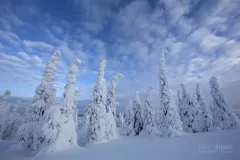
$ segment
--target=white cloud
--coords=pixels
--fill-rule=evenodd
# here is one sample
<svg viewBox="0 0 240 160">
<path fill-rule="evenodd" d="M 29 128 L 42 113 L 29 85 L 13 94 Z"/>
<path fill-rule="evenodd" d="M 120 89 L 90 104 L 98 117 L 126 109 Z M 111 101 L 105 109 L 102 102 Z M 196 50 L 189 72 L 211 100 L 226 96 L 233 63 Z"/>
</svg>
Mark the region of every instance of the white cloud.
<svg viewBox="0 0 240 160">
<path fill-rule="evenodd" d="M 20 56 L 22 58 L 27 61 L 31 60 L 31 59 L 30 55 L 29 57 L 27 53 L 23 52 L 19 52 L 17 53 L 19 57 Z"/>
<path fill-rule="evenodd" d="M 12 32 L 0 30 L 0 40 L 1 40 L 10 44 L 11 45 L 15 46 L 19 45 L 20 38 L 14 33 Z"/>
<path fill-rule="evenodd" d="M 37 49 L 51 51 L 55 48 L 53 46 L 44 42 L 36 41 L 34 41 L 24 40 L 23 43 L 25 46 L 26 47 L 30 49 L 34 48 Z"/>
</svg>

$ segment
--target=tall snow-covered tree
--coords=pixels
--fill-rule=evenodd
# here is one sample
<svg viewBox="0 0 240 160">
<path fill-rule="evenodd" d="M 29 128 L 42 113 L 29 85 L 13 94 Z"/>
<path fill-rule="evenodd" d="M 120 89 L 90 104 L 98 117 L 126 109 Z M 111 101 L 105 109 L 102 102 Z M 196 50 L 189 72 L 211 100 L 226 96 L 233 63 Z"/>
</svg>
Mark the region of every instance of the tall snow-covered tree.
<svg viewBox="0 0 240 160">
<path fill-rule="evenodd" d="M 231 108 L 231 107 L 228 106 L 224 97 L 223 93 L 220 92 L 219 85 L 217 79 L 218 78 L 212 77 L 210 80 L 211 96 L 212 94 L 213 101 L 212 106 L 213 104 L 213 123 L 214 127 L 217 127 L 223 130 L 240 126 L 240 121 L 236 115 L 234 113 Z"/>
<path fill-rule="evenodd" d="M 60 106 L 56 105 L 51 106 L 51 108 L 47 110 L 46 115 L 42 120 L 41 118 L 39 129 L 35 129 L 34 142 L 34 149 L 39 149 L 47 152 L 52 151 L 65 149 L 77 146 L 76 121 L 75 116 L 76 118 L 76 110 L 77 112 L 76 105 L 76 81 L 78 69 L 78 65 L 81 63 L 80 59 L 76 59 L 72 64 L 69 69 L 68 74 L 67 81 L 64 92 L 62 101 Z"/>
<path fill-rule="evenodd" d="M 212 127 L 212 117 L 210 113 L 209 112 L 208 106 L 206 104 L 204 100 L 204 99 L 201 94 L 200 89 L 199 83 L 197 83 L 196 92 L 196 98 L 199 104 L 200 109 L 202 113 L 201 112 L 202 116 L 202 120 L 201 120 L 203 124 L 203 126 L 202 131 L 205 132 L 209 131 Z"/>
<path fill-rule="evenodd" d="M 117 73 L 113 78 L 110 85 L 108 89 L 107 99 L 106 110 L 106 133 L 107 139 L 109 139 L 116 138 L 117 136 L 116 117 L 116 92 L 115 94 L 116 88 L 117 80 L 123 77 L 121 73 Z"/>
<path fill-rule="evenodd" d="M 33 101 L 31 105 L 26 111 L 25 115 L 26 119 L 26 122 L 36 122 L 40 120 L 40 119 L 43 115 L 46 109 L 54 103 L 56 95 L 56 90 L 53 86 L 56 74 L 57 67 L 59 63 L 60 59 L 60 53 L 59 51 L 55 51 L 52 56 L 52 57 L 45 68 L 44 75 L 40 84 L 41 85 L 38 85 L 35 91 L 35 95 L 33 99 Z"/>
<path fill-rule="evenodd" d="M 162 116 L 160 119 L 160 128 L 161 136 L 166 137 L 173 137 L 180 136 L 182 132 L 182 126 L 181 121 L 176 107 L 172 102 L 170 90 L 168 84 L 167 70 L 165 62 L 165 54 L 168 52 L 165 50 L 163 50 L 160 55 L 160 59 L 159 76 L 159 83 L 160 87 L 159 91 L 160 101 L 160 107 L 162 110 Z"/>
<path fill-rule="evenodd" d="M 113 113 L 114 117 L 116 117 L 116 92 L 115 94 L 116 90 L 116 85 L 118 80 L 124 76 L 120 73 L 117 73 L 117 74 L 113 76 L 111 83 L 108 88 L 107 103 L 107 113 L 109 108 L 110 108 L 112 113 Z"/>
<path fill-rule="evenodd" d="M 193 97 L 192 100 L 186 91 L 184 84 L 181 84 L 182 96 L 182 104 L 179 109 L 180 116 L 183 123 L 183 129 L 185 132 L 189 132 L 194 133 L 202 131 L 198 128 L 201 128 L 201 122 L 200 124 L 201 117 L 201 113 L 199 107 L 199 105 L 196 99 L 196 97 Z"/>
<path fill-rule="evenodd" d="M 133 108 L 133 104 L 132 100 L 130 100 L 128 105 L 127 108 L 126 118 L 125 121 L 126 121 L 125 128 L 125 132 L 127 136 L 134 135 L 135 135 L 135 132 L 133 127 L 134 125 L 134 117 Z"/>
<path fill-rule="evenodd" d="M 104 71 L 106 67 L 106 60 L 103 60 L 100 64 L 99 71 L 96 84 L 94 87 L 93 96 L 92 95 L 91 111 L 89 121 L 88 131 L 87 135 L 87 139 L 88 143 L 98 143 L 103 142 L 109 140 L 107 139 L 106 126 L 106 121 L 107 117 L 106 112 L 106 95 L 107 97 L 106 86 L 104 76 Z"/>
<path fill-rule="evenodd" d="M 57 67 L 59 63 L 60 59 L 60 53 L 59 51 L 55 51 L 47 65 L 46 65 L 43 78 L 41 82 L 37 87 L 35 91 L 35 95 L 33 99 L 33 101 L 30 107 L 26 109 L 25 116 L 25 117 L 21 126 L 19 127 L 17 135 L 18 135 L 18 139 L 23 146 L 29 148 L 33 148 L 33 141 L 34 131 L 37 126 L 39 121 L 43 116 L 45 112 L 55 101 L 56 94 L 56 90 L 53 86 L 55 78 Z"/>
<path fill-rule="evenodd" d="M 145 102 L 145 111 L 144 126 L 143 124 L 144 128 L 144 130 L 143 128 L 145 134 L 150 135 L 154 132 L 155 127 L 154 120 L 154 114 L 152 106 L 152 93 L 153 87 L 149 87 L 149 88 L 146 95 Z"/>
<path fill-rule="evenodd" d="M 136 136 L 139 135 L 140 131 L 141 132 L 143 128 L 143 116 L 141 102 L 139 98 L 139 93 L 137 90 L 136 93 L 135 100 L 133 102 L 133 107 L 134 117 L 133 126 L 135 133 Z"/>
</svg>

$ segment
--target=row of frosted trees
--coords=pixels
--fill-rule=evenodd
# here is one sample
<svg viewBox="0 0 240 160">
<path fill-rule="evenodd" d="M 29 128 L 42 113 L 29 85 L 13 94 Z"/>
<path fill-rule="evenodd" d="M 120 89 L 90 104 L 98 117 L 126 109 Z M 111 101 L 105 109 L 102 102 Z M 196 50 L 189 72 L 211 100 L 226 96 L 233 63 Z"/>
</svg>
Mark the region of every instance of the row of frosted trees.
<svg viewBox="0 0 240 160">
<path fill-rule="evenodd" d="M 165 56 L 167 52 L 166 50 L 163 50 L 160 55 L 159 83 L 160 89 L 159 87 L 160 106 L 153 108 L 152 103 L 151 94 L 153 89 L 151 86 L 147 91 L 144 103 L 144 107 L 142 107 L 139 97 L 138 92 L 136 92 L 136 97 L 134 101 L 130 100 L 127 110 L 126 115 L 120 114 L 119 118 L 122 125 L 120 125 L 123 129 L 126 135 L 138 135 L 141 133 L 149 135 L 152 134 L 157 134 L 163 137 L 173 137 L 180 136 L 184 132 L 191 133 L 202 132 L 206 132 L 214 130 L 222 130 L 240 126 L 240 122 L 238 118 L 227 104 L 222 93 L 220 91 L 218 83 L 216 78 L 214 77 L 211 78 L 209 83 L 213 100 L 212 104 L 212 108 L 206 104 L 202 95 L 200 91 L 200 86 L 197 82 L 196 92 L 193 97 L 190 97 L 185 88 L 184 84 L 181 84 L 179 89 L 177 93 L 177 106 L 173 102 L 168 84 L 167 71 L 165 63 Z"/>
<path fill-rule="evenodd" d="M 121 113 L 118 117 L 116 113 L 116 108 L 118 104 L 116 101 L 116 85 L 118 80 L 122 78 L 122 74 L 118 73 L 113 77 L 110 85 L 106 88 L 104 73 L 107 63 L 104 59 L 100 64 L 96 83 L 94 87 L 91 104 L 86 108 L 83 122 L 87 129 L 87 143 L 101 143 L 118 137 L 119 131 L 116 124 L 119 116 L 121 124 L 121 132 L 128 136 L 133 135 L 145 134 L 149 135 L 156 134 L 165 137 L 174 137 L 179 136 L 184 132 L 196 133 L 197 132 L 206 132 L 215 128 L 222 129 L 227 129 L 239 126 L 240 124 L 239 120 L 233 112 L 231 108 L 227 105 L 223 95 L 220 91 L 216 78 L 212 77 L 210 81 L 211 93 L 213 98 L 212 109 L 205 103 L 200 91 L 199 84 L 197 86 L 196 93 L 192 98 L 188 95 L 183 84 L 181 84 L 181 88 L 178 92 L 178 102 L 176 106 L 173 101 L 168 83 L 167 71 L 165 63 L 165 56 L 167 51 L 163 50 L 160 55 L 159 82 L 159 94 L 160 102 L 158 107 L 152 107 L 152 95 L 153 87 L 149 87 L 145 99 L 143 108 L 138 92 L 136 92 L 136 99 L 130 101 L 125 114 Z M 78 58 L 72 63 L 69 69 L 64 93 L 61 102 L 56 102 L 56 88 L 53 86 L 57 69 L 60 59 L 60 52 L 56 51 L 46 66 L 43 78 L 40 84 L 36 88 L 34 97 L 32 103 L 26 110 L 24 116 L 20 118 L 15 118 L 20 116 L 11 105 L 7 105 L 6 101 L 10 94 L 8 90 L 0 102 L 1 113 L 8 113 L 8 118 L 2 118 L 7 116 L 2 115 L 0 121 L 0 134 L 2 140 L 15 133 L 16 140 L 23 146 L 40 152 L 46 152 L 71 148 L 77 146 L 77 131 L 79 124 L 79 120 L 76 99 L 78 92 L 76 88 L 76 82 L 78 66 L 81 62 Z"/>
</svg>

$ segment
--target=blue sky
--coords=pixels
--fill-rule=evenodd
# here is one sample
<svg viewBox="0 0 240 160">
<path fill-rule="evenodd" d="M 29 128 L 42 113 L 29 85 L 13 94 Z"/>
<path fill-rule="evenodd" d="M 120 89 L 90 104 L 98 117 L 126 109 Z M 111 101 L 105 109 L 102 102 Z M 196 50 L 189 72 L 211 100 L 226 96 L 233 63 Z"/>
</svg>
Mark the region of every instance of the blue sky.
<svg viewBox="0 0 240 160">
<path fill-rule="evenodd" d="M 98 68 L 99 62 L 103 59 L 107 59 L 106 78 L 108 83 L 113 75 L 119 71 L 125 76 L 119 83 L 117 92 L 119 96 L 126 96 L 138 90 L 144 93 L 151 84 L 158 89 L 158 75 L 159 53 L 164 48 L 168 50 L 167 63 L 171 88 L 176 89 L 182 81 L 192 90 L 196 82 L 201 82 L 203 87 L 207 88 L 209 79 L 213 75 L 218 77 L 222 86 L 226 88 L 230 85 L 235 85 L 236 90 L 240 90 L 240 9 L 239 11 L 240 1 L 236 0 L 103 0 L 21 0 L 1 0 L 0 11 L 0 93 L 4 92 L 7 88 L 11 89 L 14 96 L 31 97 L 35 88 L 40 82 L 44 67 L 54 50 L 60 50 L 62 54 L 61 61 L 57 75 L 55 85 L 58 89 L 58 96 L 61 96 L 65 83 L 68 66 L 75 58 L 79 58 L 83 61 L 79 68 L 77 87 L 82 90 L 81 99 L 90 99 Z"/>
</svg>

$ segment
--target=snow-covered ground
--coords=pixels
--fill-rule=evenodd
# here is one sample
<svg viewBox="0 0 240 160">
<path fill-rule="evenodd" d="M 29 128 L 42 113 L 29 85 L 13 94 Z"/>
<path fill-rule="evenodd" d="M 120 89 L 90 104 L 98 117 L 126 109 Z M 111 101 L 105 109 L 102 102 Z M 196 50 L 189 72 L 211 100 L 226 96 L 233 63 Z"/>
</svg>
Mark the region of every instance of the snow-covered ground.
<svg viewBox="0 0 240 160">
<path fill-rule="evenodd" d="M 190 134 L 186 134 L 180 137 L 176 138 L 161 138 L 157 136 L 148 136 L 126 137 L 121 136 L 119 139 L 110 141 L 110 142 L 101 144 L 89 145 L 85 146 L 85 136 L 84 132 L 79 133 L 79 148 L 70 149 L 66 151 L 61 151 L 53 153 L 42 155 L 35 156 L 31 152 L 18 149 L 11 148 L 12 142 L 2 141 L 0 143 L 0 160 L 26 160 L 24 159 L 35 160 L 105 160 L 109 159 L 114 160 L 150 160 L 148 159 L 155 160 L 179 159 L 190 160 L 240 160 L 240 137 L 239 139 L 240 132 L 240 128 L 222 131 L 200 133 Z"/>
</svg>

